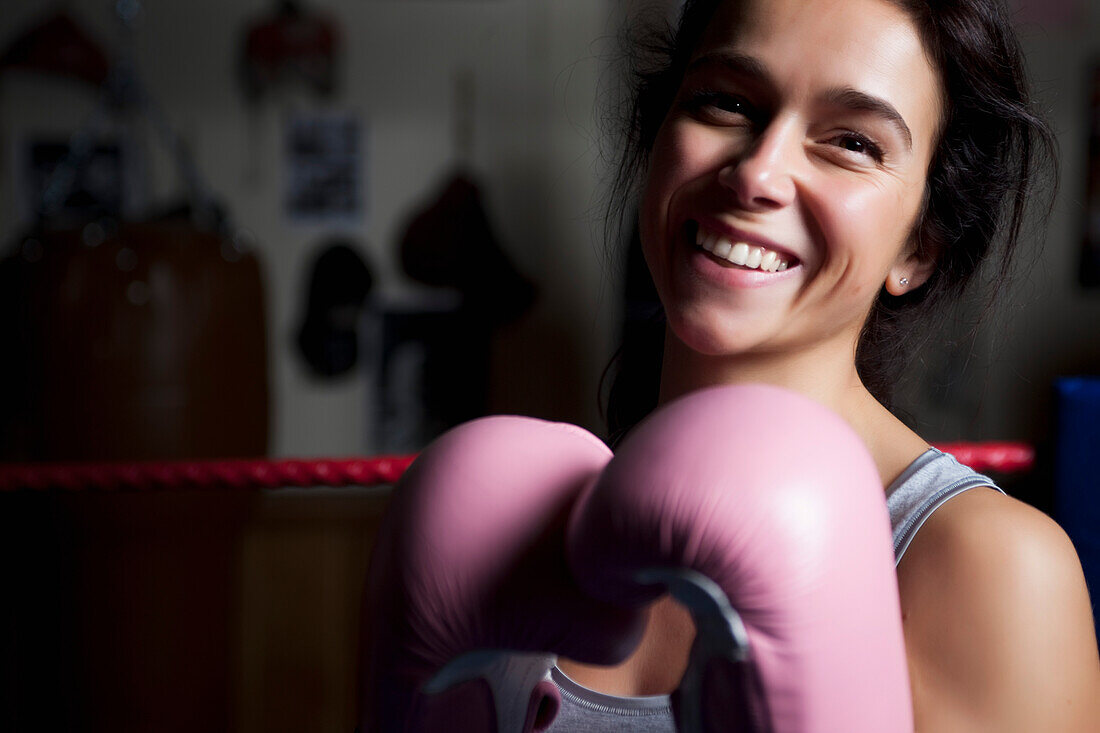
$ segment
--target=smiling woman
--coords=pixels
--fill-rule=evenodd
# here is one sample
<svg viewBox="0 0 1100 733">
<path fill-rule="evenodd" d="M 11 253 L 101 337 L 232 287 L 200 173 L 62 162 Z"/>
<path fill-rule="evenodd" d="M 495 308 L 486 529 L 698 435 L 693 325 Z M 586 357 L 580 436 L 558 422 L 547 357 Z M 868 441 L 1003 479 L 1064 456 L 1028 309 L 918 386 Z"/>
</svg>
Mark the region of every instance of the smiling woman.
<svg viewBox="0 0 1100 733">
<path fill-rule="evenodd" d="M 1041 513 L 1007 496 L 990 481 L 935 450 L 890 412 L 891 388 L 917 342 L 909 336 L 966 290 L 984 262 L 1006 274 L 1031 195 L 1051 196 L 1034 185 L 1036 173 L 1054 167 L 1052 134 L 1031 108 L 1019 49 L 1000 2 L 988 0 L 689 0 L 655 67 L 640 74 L 616 190 L 618 206 L 638 199 L 640 242 L 666 318 L 659 388 L 649 390 L 663 404 L 705 387 L 760 382 L 785 387 L 832 408 L 859 434 L 875 462 L 893 525 L 897 572 L 916 728 L 922 731 L 1086 731 L 1100 718 L 1100 667 L 1088 596 L 1075 550 L 1060 528 Z M 694 628 L 688 613 L 667 598 L 654 603 L 643 640 L 625 664 L 605 668 L 560 659 L 555 677 L 569 692 L 558 730 L 586 730 L 584 709 L 638 716 L 630 696 L 671 694 L 687 669 Z M 621 436 L 655 406 L 644 397 L 613 386 L 609 415 L 634 415 L 611 429 Z"/>
<path fill-rule="evenodd" d="M 683 370 L 705 369 L 722 382 L 727 380 L 709 366 L 692 366 L 697 357 L 725 357 L 721 368 L 770 372 L 777 361 L 789 369 L 792 359 L 820 365 L 824 353 L 852 354 L 870 306 L 885 282 L 898 291 L 903 275 L 914 289 L 925 281 L 932 263 L 916 254 L 909 236 L 923 200 L 924 182 L 940 119 L 939 84 L 916 30 L 905 13 L 886 3 L 843 3 L 809 12 L 803 3 L 770 2 L 745 6 L 720 5 L 699 44 L 650 151 L 650 173 L 642 203 L 641 234 L 647 261 L 671 327 L 662 392 L 671 397 L 677 381 L 694 379 Z M 713 236 L 754 257 L 738 266 L 695 245 L 697 236 Z M 768 251 L 782 253 L 789 264 L 782 277 L 763 278 L 759 267 L 745 268 Z M 850 359 L 828 359 L 850 371 Z"/>
<path fill-rule="evenodd" d="M 1048 128 L 1031 110 L 1019 49 L 998 2 L 930 2 L 917 1 L 873 3 L 907 22 L 900 31 L 920 40 L 920 54 L 935 73 L 936 99 L 917 100 L 933 117 L 925 185 L 909 185 L 923 193 L 919 219 L 908 222 L 911 245 L 918 256 L 936 261 L 924 286 L 905 274 L 906 283 L 888 281 L 873 302 L 856 351 L 860 379 L 880 402 L 890 407 L 897 378 L 920 343 L 923 326 L 943 313 L 943 306 L 964 293 L 982 264 L 992 285 L 990 299 L 1005 285 L 1027 205 L 1040 211 L 1053 200 L 1053 186 L 1036 189 L 1035 178 L 1054 166 L 1054 141 Z M 671 38 L 643 41 L 643 61 L 626 135 L 628 141 L 615 183 L 610 220 L 621 219 L 638 195 L 639 184 L 654 171 L 655 142 L 663 122 L 699 67 L 728 66 L 726 78 L 776 89 L 774 71 L 736 45 L 712 51 L 697 48 L 718 10 L 728 25 L 748 23 L 762 12 L 754 4 L 709 2 L 687 2 L 681 22 Z M 893 101 L 853 85 L 854 80 L 864 84 L 891 71 L 890 41 L 873 35 L 874 43 L 840 32 L 850 21 L 839 14 L 848 3 L 820 3 L 801 20 L 819 22 L 821 40 L 790 51 L 795 62 L 807 66 L 825 49 L 851 57 L 852 47 L 840 48 L 843 35 L 871 55 L 884 50 L 836 88 L 822 90 L 821 102 L 858 116 L 833 143 L 850 152 L 865 153 L 891 170 L 897 168 L 898 156 L 886 156 L 881 141 L 867 133 L 866 123 L 891 121 L 910 149 L 914 133 Z M 696 104 L 701 111 L 758 124 L 765 120 L 771 100 L 698 84 Z M 627 389 L 639 370 L 632 370 L 616 385 L 608 412 L 613 433 L 620 433 L 653 407 L 648 394 L 657 395 L 657 388 Z M 895 76 L 908 86 L 904 72 L 894 67 Z M 797 22 L 803 4 L 791 11 Z"/>
</svg>

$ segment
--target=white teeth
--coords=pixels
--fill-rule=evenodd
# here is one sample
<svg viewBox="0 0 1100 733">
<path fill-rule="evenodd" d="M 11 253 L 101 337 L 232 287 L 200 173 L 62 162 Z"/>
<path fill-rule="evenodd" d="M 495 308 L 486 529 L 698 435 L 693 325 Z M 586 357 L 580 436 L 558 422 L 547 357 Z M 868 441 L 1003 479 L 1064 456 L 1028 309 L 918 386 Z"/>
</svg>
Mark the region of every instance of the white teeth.
<svg viewBox="0 0 1100 733">
<path fill-rule="evenodd" d="M 742 265 L 746 265 L 749 255 L 749 247 L 747 243 L 740 242 L 733 245 L 731 251 L 726 258 L 727 259 L 735 264 Z"/>
<path fill-rule="evenodd" d="M 785 257 L 777 252 L 758 245 L 750 245 L 745 242 L 732 243 L 728 238 L 715 233 L 699 229 L 696 238 L 697 245 L 706 251 L 718 257 L 738 265 L 767 272 L 780 272 L 788 269 L 789 263 Z"/>
<path fill-rule="evenodd" d="M 751 247 L 748 258 L 745 265 L 750 268 L 758 268 L 762 261 L 764 250 L 762 247 Z"/>
</svg>

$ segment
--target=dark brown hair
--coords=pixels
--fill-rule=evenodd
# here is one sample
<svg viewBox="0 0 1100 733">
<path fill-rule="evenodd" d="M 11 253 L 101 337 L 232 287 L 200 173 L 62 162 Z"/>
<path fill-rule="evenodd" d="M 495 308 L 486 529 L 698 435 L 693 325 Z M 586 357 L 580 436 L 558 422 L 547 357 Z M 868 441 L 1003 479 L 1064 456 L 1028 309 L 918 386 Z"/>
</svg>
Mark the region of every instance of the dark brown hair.
<svg viewBox="0 0 1100 733">
<path fill-rule="evenodd" d="M 939 137 L 928 173 L 925 205 L 914 227 L 917 244 L 938 263 L 927 283 L 898 298 L 881 290 L 861 334 L 856 357 L 857 370 L 866 387 L 882 403 L 891 408 L 894 384 L 923 340 L 917 336 L 948 306 L 961 298 L 988 260 L 994 285 L 986 290 L 986 310 L 1005 283 L 1018 249 L 1031 195 L 1048 182 L 1040 197 L 1042 218 L 1050 213 L 1057 176 L 1056 144 L 1052 131 L 1034 109 L 1026 77 L 1023 53 L 1000 0 L 891 0 L 910 15 L 939 74 L 946 104 Z M 626 104 L 625 141 L 612 186 L 607 221 L 621 228 L 634 206 L 656 136 L 676 94 L 692 53 L 722 0 L 686 0 L 676 29 L 665 27 L 633 40 L 629 60 L 633 82 Z M 655 407 L 659 370 L 641 359 L 661 360 L 656 332 L 634 337 L 646 340 L 648 345 L 626 342 L 609 367 L 615 373 L 608 399 L 607 414 L 611 436 L 620 434 Z M 655 319 L 653 329 L 664 328 Z"/>
</svg>

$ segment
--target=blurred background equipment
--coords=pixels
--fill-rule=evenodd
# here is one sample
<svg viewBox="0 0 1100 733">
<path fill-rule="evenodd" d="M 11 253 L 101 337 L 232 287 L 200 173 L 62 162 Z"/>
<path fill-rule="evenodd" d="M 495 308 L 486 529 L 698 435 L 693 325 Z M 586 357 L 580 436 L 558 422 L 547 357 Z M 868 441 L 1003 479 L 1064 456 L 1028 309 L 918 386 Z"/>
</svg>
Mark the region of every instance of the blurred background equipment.
<svg viewBox="0 0 1100 733">
<path fill-rule="evenodd" d="M 202 458 L 266 455 L 268 434 L 265 330 L 260 270 L 254 255 L 238 251 L 220 235 L 197 228 L 186 216 L 141 222 L 96 221 L 74 229 L 53 230 L 43 227 L 23 237 L 14 253 L 0 263 L 5 341 L 12 346 L 2 364 L 4 400 L 3 441 L 5 458 L 37 461 Z"/>
<path fill-rule="evenodd" d="M 466 316 L 461 295 L 452 290 L 419 289 L 378 293 L 370 299 L 364 317 L 363 345 L 371 355 L 369 367 L 373 383 L 368 421 L 375 450 L 383 452 L 415 452 L 453 425 L 484 414 L 486 407 L 487 328 Z"/>
<path fill-rule="evenodd" d="M 266 455 L 268 434 L 266 344 L 263 292 L 259 263 L 201 175 L 186 146 L 144 86 L 128 53 L 123 50 L 105 74 L 83 65 L 101 58 L 88 34 L 63 13 L 19 36 L 3 55 L 7 67 L 103 83 L 94 113 L 53 158 L 36 158 L 38 177 L 30 176 L 36 219 L 30 229 L 15 236 L 0 267 L 3 284 L 0 332 L 12 347 L 2 366 L 5 411 L 0 419 L 0 456 L 28 460 L 102 460 Z M 167 151 L 184 191 L 183 202 L 164 213 L 135 219 L 123 209 L 123 166 L 91 167 L 111 152 L 95 143 L 112 116 L 143 119 Z M 114 6 L 121 25 L 130 30 L 141 6 L 132 0 Z"/>
<path fill-rule="evenodd" d="M 445 181 L 429 203 L 411 216 L 400 241 L 400 258 L 405 273 L 412 279 L 430 286 L 453 288 L 462 294 L 465 307 L 471 310 L 471 316 L 490 326 L 501 325 L 516 320 L 532 306 L 535 296 L 534 284 L 518 272 L 505 254 L 493 230 L 478 184 L 468 172 L 458 171 Z"/>
<path fill-rule="evenodd" d="M 298 350 L 317 377 L 332 377 L 347 373 L 355 366 L 359 358 L 359 327 L 363 304 L 373 284 L 373 277 L 354 243 L 350 240 L 332 239 L 319 245 L 317 254 L 311 266 L 305 314 L 297 336 Z"/>
<path fill-rule="evenodd" d="M 290 166 L 286 180 L 288 210 L 295 216 L 313 217 L 357 211 L 363 206 L 362 193 L 357 185 L 359 162 L 355 156 L 340 156 L 350 146 L 358 152 L 358 121 L 351 114 L 316 113 L 317 103 L 336 97 L 341 76 L 342 34 L 335 18 L 320 10 L 289 0 L 276 0 L 267 11 L 247 17 L 238 37 L 238 81 L 247 105 L 244 182 L 248 187 L 261 188 L 270 172 L 264 154 L 265 112 L 274 109 L 293 118 L 287 122 L 286 145 Z M 333 189 L 347 191 L 341 206 L 332 211 Z M 320 199 L 311 198 L 311 186 L 329 187 L 315 195 Z M 352 134 L 340 134 L 350 126 Z M 314 145 L 302 145 L 312 139 Z"/>
<path fill-rule="evenodd" d="M 109 68 L 109 62 L 106 54 L 81 26 L 63 9 L 58 9 L 51 15 L 24 30 L 11 41 L 0 55 L 0 69 L 38 72 L 75 79 L 98 86 L 106 81 Z"/>
<path fill-rule="evenodd" d="M 469 71 L 458 71 L 453 79 L 451 121 L 452 168 L 405 220 L 396 250 L 404 274 L 418 285 L 387 292 L 372 301 L 367 334 L 376 357 L 374 365 L 374 408 L 371 415 L 374 449 L 385 452 L 415 452 L 450 427 L 490 412 L 494 343 L 503 327 L 518 321 L 533 308 L 537 286 L 512 263 L 495 230 L 481 186 L 471 169 L 475 133 L 473 118 L 475 87 Z"/>
<path fill-rule="evenodd" d="M 285 200 L 286 216 L 289 221 L 308 224 L 359 225 L 363 218 L 365 197 L 362 170 L 365 156 L 361 122 L 354 113 L 297 113 L 288 116 L 286 123 L 286 189 Z"/>
<path fill-rule="evenodd" d="M 453 174 L 409 218 L 399 243 L 400 262 L 406 275 L 423 286 L 394 293 L 375 303 L 380 362 L 376 382 L 375 438 L 378 451 L 416 451 L 446 429 L 489 412 L 492 342 L 499 329 L 527 314 L 535 300 L 535 285 L 515 268 L 498 242 L 477 183 L 470 174 L 460 171 Z"/>
<path fill-rule="evenodd" d="M 250 100 L 258 100 L 278 86 L 299 84 L 307 86 L 319 95 L 328 96 L 335 91 L 338 81 L 338 60 L 340 48 L 340 33 L 334 21 L 322 13 L 303 9 L 300 3 L 289 0 L 278 0 L 271 12 L 253 18 L 246 26 L 241 56 L 241 83 Z"/>
</svg>

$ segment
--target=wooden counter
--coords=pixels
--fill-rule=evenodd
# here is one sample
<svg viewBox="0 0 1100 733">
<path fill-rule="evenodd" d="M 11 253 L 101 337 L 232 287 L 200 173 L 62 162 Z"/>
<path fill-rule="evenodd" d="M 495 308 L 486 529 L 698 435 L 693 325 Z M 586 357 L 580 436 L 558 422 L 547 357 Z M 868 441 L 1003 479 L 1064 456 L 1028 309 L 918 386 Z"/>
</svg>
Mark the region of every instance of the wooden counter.
<svg viewBox="0 0 1100 733">
<path fill-rule="evenodd" d="M 370 550 L 389 493 L 385 488 L 315 489 L 262 491 L 206 491 L 23 493 L 0 495 L 0 530 L 3 636 L 0 645 L 0 729 L 24 731 L 343 731 L 353 731 L 360 598 Z"/>
</svg>

